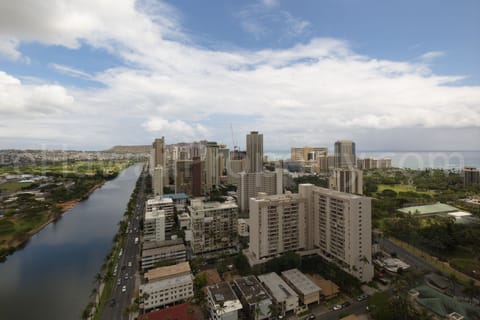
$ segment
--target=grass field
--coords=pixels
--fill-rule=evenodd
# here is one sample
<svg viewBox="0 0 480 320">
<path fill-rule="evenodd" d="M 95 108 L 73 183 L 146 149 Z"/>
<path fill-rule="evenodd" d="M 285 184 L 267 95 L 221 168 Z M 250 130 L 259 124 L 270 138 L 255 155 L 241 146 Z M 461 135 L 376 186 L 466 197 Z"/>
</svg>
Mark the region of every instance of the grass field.
<svg viewBox="0 0 480 320">
<path fill-rule="evenodd" d="M 403 192 L 416 192 L 416 193 L 433 195 L 436 193 L 433 191 L 417 191 L 415 187 L 415 186 L 403 184 L 387 185 L 382 184 L 378 185 L 377 193 L 380 193 L 387 189 L 395 191 L 396 193 Z"/>
<path fill-rule="evenodd" d="M 43 175 L 48 173 L 65 174 L 74 174 L 93 175 L 99 171 L 109 174 L 115 172 L 119 172 L 129 165 L 129 161 L 125 160 L 117 160 L 115 161 L 85 161 L 67 162 L 48 164 L 39 164 L 20 166 L 0 166 L 0 174 L 4 173 L 17 174 L 28 174 Z"/>
<path fill-rule="evenodd" d="M 30 186 L 33 183 L 27 182 L 21 182 L 23 183 L 15 182 L 9 182 L 11 183 L 6 183 L 0 184 L 0 190 L 14 192 L 26 187 Z"/>
</svg>

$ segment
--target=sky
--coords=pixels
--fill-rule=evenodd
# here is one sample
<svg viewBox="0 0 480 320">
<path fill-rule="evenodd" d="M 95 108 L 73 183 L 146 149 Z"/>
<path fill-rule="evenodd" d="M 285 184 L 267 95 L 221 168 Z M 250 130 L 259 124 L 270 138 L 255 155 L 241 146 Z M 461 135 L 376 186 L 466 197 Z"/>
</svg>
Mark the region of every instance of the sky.
<svg viewBox="0 0 480 320">
<path fill-rule="evenodd" d="M 243 147 L 248 131 L 259 131 L 264 134 L 264 147 L 266 151 L 287 150 L 294 146 L 332 146 L 337 139 L 354 139 L 358 150 L 370 151 L 451 150 L 480 150 L 480 2 L 476 0 L 440 1 L 331 0 L 177 1 L 135 0 L 19 0 L 0 2 L 0 149 L 14 148 L 103 150 L 115 145 L 150 144 L 155 137 L 164 136 L 167 143 L 207 140 Z"/>
</svg>

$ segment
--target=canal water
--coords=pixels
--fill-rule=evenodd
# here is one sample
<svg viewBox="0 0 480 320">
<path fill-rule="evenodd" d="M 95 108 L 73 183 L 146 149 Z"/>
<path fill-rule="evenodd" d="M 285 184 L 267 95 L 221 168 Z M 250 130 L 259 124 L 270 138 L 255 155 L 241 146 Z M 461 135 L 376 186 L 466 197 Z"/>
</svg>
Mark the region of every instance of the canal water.
<svg viewBox="0 0 480 320">
<path fill-rule="evenodd" d="M 98 189 L 86 200 L 67 212 L 56 222 L 50 224 L 30 239 L 26 246 L 8 257 L 5 263 L 0 263 L 0 319 L 14 319 L 18 320 L 45 319 L 51 320 L 80 319 L 83 309 L 90 300 L 91 291 L 94 286 L 95 274 L 99 272 L 105 257 L 113 246 L 112 240 L 118 228 L 117 224 L 122 218 L 132 191 L 142 169 L 142 164 L 137 164 L 125 169 L 114 179 L 106 183 Z"/>
</svg>

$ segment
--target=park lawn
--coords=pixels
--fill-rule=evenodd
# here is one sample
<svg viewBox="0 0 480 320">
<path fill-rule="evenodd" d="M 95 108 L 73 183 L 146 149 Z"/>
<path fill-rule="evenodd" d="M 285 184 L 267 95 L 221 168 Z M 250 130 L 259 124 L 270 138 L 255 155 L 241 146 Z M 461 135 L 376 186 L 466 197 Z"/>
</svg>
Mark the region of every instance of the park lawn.
<svg viewBox="0 0 480 320">
<path fill-rule="evenodd" d="M 40 175 L 44 175 L 48 173 L 59 174 L 73 174 L 92 175 L 96 174 L 98 170 L 103 171 L 108 174 L 116 172 L 119 172 L 128 166 L 130 162 L 126 160 L 99 161 L 93 160 L 95 161 L 83 161 L 41 164 L 37 164 L 14 167 L 12 166 L 4 166 L 0 167 L 0 173 L 4 173 L 19 174 L 17 173 Z"/>
<path fill-rule="evenodd" d="M 421 194 L 435 195 L 435 192 L 431 190 L 427 191 L 417 191 L 415 186 L 404 184 L 397 184 L 391 185 L 379 184 L 378 186 L 377 193 L 380 193 L 387 189 L 395 191 L 396 193 L 403 192 L 415 192 Z"/>
<path fill-rule="evenodd" d="M 450 265 L 457 270 L 465 274 L 476 278 L 480 278 L 480 261 L 477 260 L 479 259 L 470 259 L 466 258 L 462 259 L 461 258 L 457 258 L 455 259 L 451 259 L 450 261 Z"/>
<path fill-rule="evenodd" d="M 33 183 L 29 182 L 21 182 L 23 183 L 17 182 L 8 182 L 10 183 L 6 183 L 0 184 L 0 190 L 14 192 L 22 189 L 23 188 L 28 187 Z"/>
</svg>

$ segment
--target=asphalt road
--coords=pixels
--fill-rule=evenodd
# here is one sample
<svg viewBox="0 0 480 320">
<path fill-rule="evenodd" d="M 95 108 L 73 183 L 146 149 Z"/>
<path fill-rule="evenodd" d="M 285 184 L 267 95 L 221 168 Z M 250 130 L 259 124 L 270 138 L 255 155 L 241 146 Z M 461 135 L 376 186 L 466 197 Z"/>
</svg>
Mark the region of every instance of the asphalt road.
<svg viewBox="0 0 480 320">
<path fill-rule="evenodd" d="M 317 320 L 338 320 L 340 317 L 340 315 L 353 314 L 360 314 L 365 313 L 366 308 L 367 304 L 367 300 L 359 302 L 355 300 L 348 300 L 352 304 L 349 306 L 336 311 L 330 310 L 325 313 L 325 309 L 315 309 L 311 311 L 316 317 Z"/>
<path fill-rule="evenodd" d="M 140 221 L 143 217 L 145 198 L 145 178 L 146 174 L 142 171 L 142 182 L 138 193 L 136 206 L 134 213 L 130 219 L 127 231 L 125 244 L 122 255 L 118 259 L 118 270 L 114 282 L 112 293 L 103 310 L 101 319 L 106 320 L 117 320 L 128 319 L 128 315 L 124 311 L 131 303 L 134 297 L 136 276 L 139 267 L 140 253 L 140 245 L 134 243 L 137 236 L 140 240 Z M 123 285 L 126 287 L 126 291 L 122 292 Z M 131 263 L 131 267 L 128 267 L 129 263 Z"/>
<path fill-rule="evenodd" d="M 428 263 L 420 257 L 412 254 L 408 251 L 398 246 L 392 242 L 384 238 L 380 237 L 376 239 L 379 244 L 386 252 L 391 253 L 395 252 L 399 258 L 403 260 L 410 265 L 412 269 L 419 271 L 429 271 L 433 272 L 438 270 L 436 267 Z"/>
</svg>

